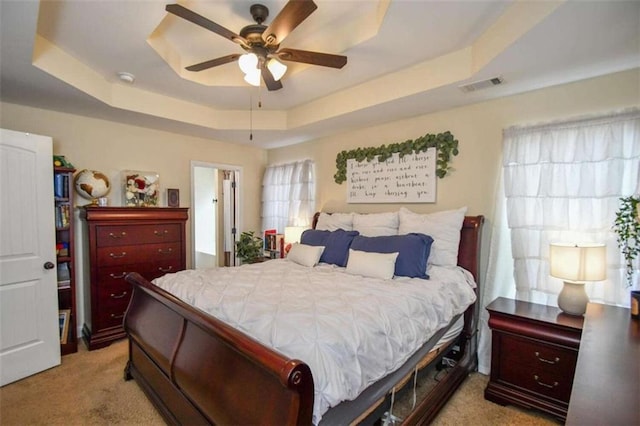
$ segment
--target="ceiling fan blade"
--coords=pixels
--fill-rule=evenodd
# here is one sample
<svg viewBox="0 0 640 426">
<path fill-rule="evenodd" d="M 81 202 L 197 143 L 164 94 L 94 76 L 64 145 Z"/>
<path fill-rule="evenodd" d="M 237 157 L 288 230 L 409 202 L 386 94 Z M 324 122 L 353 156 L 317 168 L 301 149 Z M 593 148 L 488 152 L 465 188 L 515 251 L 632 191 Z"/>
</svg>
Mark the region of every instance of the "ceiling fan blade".
<svg viewBox="0 0 640 426">
<path fill-rule="evenodd" d="M 210 60 L 200 63 L 189 66 L 184 69 L 195 72 L 204 70 L 221 65 L 235 61 L 242 55 L 239 54 L 232 54 L 225 56 Z"/>
<path fill-rule="evenodd" d="M 260 69 L 261 67 L 261 74 L 266 86 L 269 91 L 273 91 L 281 89 L 283 86 L 280 80 L 276 81 L 273 76 L 270 70 L 266 67 L 265 63 L 262 63 Z"/>
<path fill-rule="evenodd" d="M 335 68 L 342 68 L 347 62 L 347 56 L 300 50 L 294 49 L 284 48 L 277 51 L 277 56 L 281 59 L 285 61 L 299 62 L 304 63 Z"/>
<path fill-rule="evenodd" d="M 170 4 L 165 7 L 166 11 L 202 27 L 243 46 L 248 46 L 247 40 L 232 31 L 227 29 L 216 23 L 178 4 Z"/>
<path fill-rule="evenodd" d="M 265 31 L 261 34 L 266 46 L 274 46 L 278 45 L 301 23 L 312 13 L 317 9 L 317 5 L 311 0 L 290 0 L 272 21 Z"/>
</svg>

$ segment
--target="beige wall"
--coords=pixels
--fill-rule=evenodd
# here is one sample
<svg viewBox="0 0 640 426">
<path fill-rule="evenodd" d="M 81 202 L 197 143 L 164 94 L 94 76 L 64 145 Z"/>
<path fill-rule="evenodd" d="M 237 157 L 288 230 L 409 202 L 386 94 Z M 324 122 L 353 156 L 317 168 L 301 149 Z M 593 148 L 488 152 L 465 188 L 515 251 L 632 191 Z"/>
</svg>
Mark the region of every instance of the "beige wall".
<svg viewBox="0 0 640 426">
<path fill-rule="evenodd" d="M 242 167 L 242 180 L 245 184 L 241 190 L 242 216 L 241 230 L 260 230 L 260 205 L 261 189 L 258 184 L 262 178 L 266 160 L 265 150 L 243 145 L 237 145 L 181 135 L 97 119 L 11 104 L 1 103 L 0 127 L 8 129 L 44 135 L 53 137 L 53 153 L 63 155 L 79 170 L 87 168 L 102 171 L 111 179 L 112 189 L 108 196 L 110 205 L 122 206 L 120 171 L 125 170 L 155 171 L 159 173 L 161 189 L 160 206 L 166 206 L 166 188 L 178 188 L 180 192 L 180 207 L 190 207 L 191 184 L 190 165 L 191 160 Z M 81 261 L 75 271 L 78 278 L 78 327 L 84 323 L 83 296 L 86 287 L 83 283 L 85 272 Z M 191 265 L 191 226 L 190 221 L 187 225 L 187 265 Z M 88 204 L 88 200 L 76 197 L 76 205 Z M 79 245 L 76 259 L 83 259 L 82 249 Z M 83 237 L 79 231 L 77 241 Z M 79 224 L 76 211 L 76 223 Z"/>
<path fill-rule="evenodd" d="M 466 205 L 470 214 L 484 214 L 490 223 L 493 216 L 494 195 L 501 159 L 502 130 L 511 126 L 551 121 L 588 114 L 606 112 L 640 104 L 640 71 L 636 70 L 624 72 L 476 104 L 371 127 L 298 145 L 268 151 L 268 164 L 283 163 L 308 157 L 315 161 L 318 181 L 317 190 L 317 208 L 326 211 L 345 211 L 368 212 L 396 210 L 400 205 L 384 204 L 346 204 L 346 183 L 339 185 L 333 181 L 336 155 L 341 151 L 362 147 L 377 146 L 416 138 L 427 133 L 437 133 L 449 130 L 459 141 L 460 154 L 453 158 L 451 165 L 454 169 L 452 173 L 437 181 L 437 202 L 433 204 L 411 204 L 406 206 L 414 211 L 428 212 L 454 208 Z"/>
</svg>

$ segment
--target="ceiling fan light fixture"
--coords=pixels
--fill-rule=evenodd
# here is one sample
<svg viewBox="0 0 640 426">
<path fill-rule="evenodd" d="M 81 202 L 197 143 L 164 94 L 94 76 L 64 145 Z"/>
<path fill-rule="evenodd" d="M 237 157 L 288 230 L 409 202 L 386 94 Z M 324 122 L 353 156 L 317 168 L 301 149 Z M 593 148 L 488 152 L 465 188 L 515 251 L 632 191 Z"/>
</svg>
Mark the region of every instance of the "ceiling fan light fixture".
<svg viewBox="0 0 640 426">
<path fill-rule="evenodd" d="M 238 61 L 239 66 L 242 71 L 246 74 L 250 74 L 256 71 L 258 63 L 258 56 L 254 53 L 247 53 L 242 55 L 241 55 Z"/>
<path fill-rule="evenodd" d="M 267 67 L 273 76 L 275 81 L 279 81 L 286 72 L 287 70 L 287 66 L 276 59 L 272 57 L 267 63 Z"/>
<path fill-rule="evenodd" d="M 260 86 L 260 84 L 261 74 L 260 69 L 255 68 L 257 69 L 253 69 L 251 72 L 245 73 L 245 75 L 244 80 L 251 85 L 256 87 Z"/>
</svg>

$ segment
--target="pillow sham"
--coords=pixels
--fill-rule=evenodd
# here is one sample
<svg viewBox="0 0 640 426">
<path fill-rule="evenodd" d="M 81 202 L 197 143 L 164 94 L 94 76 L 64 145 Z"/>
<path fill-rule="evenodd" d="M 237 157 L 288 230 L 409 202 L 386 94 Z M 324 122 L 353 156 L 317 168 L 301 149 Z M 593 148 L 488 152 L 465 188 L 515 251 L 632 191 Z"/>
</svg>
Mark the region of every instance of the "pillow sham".
<svg viewBox="0 0 640 426">
<path fill-rule="evenodd" d="M 318 264 L 320 258 L 325 248 L 324 246 L 314 246 L 297 243 L 293 243 L 286 258 L 298 264 L 309 267 L 312 267 Z"/>
<path fill-rule="evenodd" d="M 428 235 L 433 238 L 433 242 L 428 260 L 428 264 L 444 266 L 456 266 L 457 262 L 460 239 L 460 234 L 467 209 L 467 206 L 457 209 L 444 211 L 428 214 L 421 214 L 415 213 L 403 207 L 399 209 L 399 234 L 420 233 Z"/>
<path fill-rule="evenodd" d="M 427 262 L 433 241 L 433 238 L 427 235 L 419 233 L 409 233 L 411 234 L 402 235 L 371 237 L 356 236 L 351 245 L 351 249 L 368 252 L 387 253 L 397 252 L 398 256 L 395 262 L 394 275 L 416 278 L 428 279 L 429 277 L 426 272 L 427 266 Z"/>
<path fill-rule="evenodd" d="M 315 246 L 324 246 L 325 248 L 320 258 L 320 262 L 328 263 L 343 267 L 347 265 L 348 251 L 354 237 L 358 235 L 358 231 L 347 231 L 339 229 L 335 231 L 309 230 L 304 231 L 301 237 L 300 243 Z"/>
<path fill-rule="evenodd" d="M 398 233 L 399 221 L 398 212 L 387 212 L 383 213 L 357 214 L 353 214 L 353 230 L 359 231 L 360 235 L 373 237 L 378 236 L 397 235 Z"/>
<path fill-rule="evenodd" d="M 389 279 L 393 278 L 396 261 L 398 254 L 397 252 L 391 253 L 380 253 L 360 251 L 349 249 L 349 255 L 347 265 L 345 271 L 350 274 L 374 278 Z"/>
<path fill-rule="evenodd" d="M 318 221 L 316 225 L 316 230 L 323 230 L 334 231 L 340 229 L 347 231 L 353 231 L 353 213 L 337 213 L 329 214 L 322 211 L 319 216 Z"/>
</svg>

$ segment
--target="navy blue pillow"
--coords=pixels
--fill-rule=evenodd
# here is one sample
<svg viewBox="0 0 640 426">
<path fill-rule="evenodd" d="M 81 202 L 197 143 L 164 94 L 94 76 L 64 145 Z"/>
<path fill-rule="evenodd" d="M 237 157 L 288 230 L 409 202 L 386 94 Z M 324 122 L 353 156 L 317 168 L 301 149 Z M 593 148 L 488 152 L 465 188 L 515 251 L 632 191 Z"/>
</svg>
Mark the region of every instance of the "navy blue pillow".
<svg viewBox="0 0 640 426">
<path fill-rule="evenodd" d="M 360 234 L 356 231 L 347 231 L 339 229 L 335 231 L 308 230 L 304 231 L 301 237 L 301 244 L 316 246 L 324 246 L 325 248 L 320 259 L 320 262 L 328 263 L 343 267 L 347 265 L 348 251 L 354 238 Z"/>
<path fill-rule="evenodd" d="M 330 233 L 331 232 L 327 230 L 323 230 L 307 229 L 302 234 L 300 239 L 300 243 L 302 244 L 316 246 L 324 246 L 324 243 Z"/>
<path fill-rule="evenodd" d="M 368 252 L 387 253 L 399 252 L 399 254 L 396 260 L 394 275 L 407 277 L 428 279 L 430 277 L 426 273 L 427 261 L 433 241 L 433 237 L 420 233 L 412 233 L 404 235 L 369 237 L 359 236 L 355 237 L 351 245 L 351 249 Z"/>
</svg>

